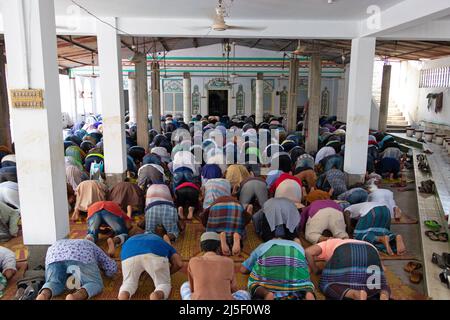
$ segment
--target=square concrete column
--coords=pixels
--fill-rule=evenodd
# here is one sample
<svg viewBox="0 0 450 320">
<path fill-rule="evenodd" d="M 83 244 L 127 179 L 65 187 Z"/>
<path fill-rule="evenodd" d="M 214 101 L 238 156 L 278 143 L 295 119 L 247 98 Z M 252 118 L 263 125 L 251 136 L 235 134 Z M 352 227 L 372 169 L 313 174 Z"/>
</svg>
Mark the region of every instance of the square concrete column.
<svg viewBox="0 0 450 320">
<path fill-rule="evenodd" d="M 129 122 L 132 123 L 136 124 L 137 120 L 137 109 L 136 88 L 136 76 L 134 72 L 129 72 L 128 75 L 128 92 L 129 118 Z"/>
<path fill-rule="evenodd" d="M 391 75 L 392 65 L 384 65 L 383 70 L 381 90 L 380 107 L 379 117 L 378 130 L 382 131 L 386 131 L 387 127 L 388 112 L 389 108 L 390 90 Z"/>
<path fill-rule="evenodd" d="M 190 73 L 186 72 L 183 75 L 183 119 L 186 124 L 187 124 L 191 121 L 192 115 L 192 92 L 191 81 L 191 77 Z"/>
<path fill-rule="evenodd" d="M 376 38 L 359 38 L 352 40 L 351 62 L 350 64 L 349 85 L 347 115 L 345 154 L 344 171 L 349 174 L 349 183 L 362 182 L 367 168 L 368 136 L 369 132 L 372 92 L 373 73 L 374 65 Z"/>
<path fill-rule="evenodd" d="M 290 62 L 289 73 L 289 85 L 288 102 L 287 131 L 295 131 L 297 124 L 297 98 L 298 92 L 299 62 L 297 58 L 293 58 Z"/>
<path fill-rule="evenodd" d="M 256 124 L 260 124 L 263 120 L 264 112 L 264 77 L 263 73 L 257 73 L 257 77 L 255 85 L 256 86 L 255 95 L 255 120 Z"/>
<path fill-rule="evenodd" d="M 62 123 L 56 41 L 54 0 L 25 0 L 21 1 L 3 1 L 1 9 L 3 13 L 7 61 L 9 90 L 24 89 L 43 89 L 43 108 L 17 108 L 12 105 L 11 116 L 13 125 L 17 164 L 19 192 L 24 244 L 34 246 L 49 245 L 69 234 L 69 219 L 64 158 Z"/>
<path fill-rule="evenodd" d="M 318 147 L 319 121 L 320 117 L 321 105 L 321 58 L 319 54 L 313 54 L 310 61 L 310 75 L 309 101 L 309 105 L 307 113 L 307 132 L 305 144 L 305 148 L 306 152 L 313 152 L 317 151 Z"/>
<path fill-rule="evenodd" d="M 122 72 L 120 36 L 117 33 L 117 31 L 104 23 L 97 22 L 97 38 L 99 57 L 100 79 L 100 86 L 103 115 L 103 135 L 105 166 L 105 172 L 108 183 L 111 184 L 120 181 L 124 178 L 127 167 L 126 154 L 127 154 L 125 138 L 124 107 L 123 82 Z M 104 18 L 104 20 L 114 26 L 116 25 L 116 18 Z"/>
<path fill-rule="evenodd" d="M 141 147 L 143 147 L 147 152 L 149 144 L 149 123 L 148 116 L 149 112 L 148 97 L 147 65 L 147 58 L 145 54 L 139 54 L 135 63 L 136 81 L 137 114 L 137 144 Z"/>
<path fill-rule="evenodd" d="M 161 115 L 160 92 L 160 70 L 158 61 L 153 61 L 151 65 L 151 83 L 152 105 L 152 128 L 156 130 L 157 132 L 161 133 Z"/>
</svg>

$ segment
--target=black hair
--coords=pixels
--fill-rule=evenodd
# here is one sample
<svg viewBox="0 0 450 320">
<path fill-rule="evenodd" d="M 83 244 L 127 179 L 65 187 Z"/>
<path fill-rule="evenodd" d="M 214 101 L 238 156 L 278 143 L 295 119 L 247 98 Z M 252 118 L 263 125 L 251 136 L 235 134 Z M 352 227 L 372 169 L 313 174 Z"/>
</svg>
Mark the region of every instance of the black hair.
<svg viewBox="0 0 450 320">
<path fill-rule="evenodd" d="M 205 240 L 200 243 L 201 249 L 204 252 L 217 252 L 220 247 L 220 241 L 216 240 Z"/>
</svg>

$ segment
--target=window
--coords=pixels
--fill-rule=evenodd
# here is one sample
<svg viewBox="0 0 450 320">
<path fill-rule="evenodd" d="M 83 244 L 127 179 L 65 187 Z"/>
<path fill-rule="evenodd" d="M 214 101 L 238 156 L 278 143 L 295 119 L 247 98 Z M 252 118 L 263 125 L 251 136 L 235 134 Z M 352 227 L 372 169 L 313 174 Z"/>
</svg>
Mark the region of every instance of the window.
<svg viewBox="0 0 450 320">
<path fill-rule="evenodd" d="M 163 113 L 166 114 L 178 115 L 182 115 L 183 111 L 183 83 L 181 79 L 174 80 L 163 79 L 163 90 L 164 94 L 163 105 Z"/>
</svg>

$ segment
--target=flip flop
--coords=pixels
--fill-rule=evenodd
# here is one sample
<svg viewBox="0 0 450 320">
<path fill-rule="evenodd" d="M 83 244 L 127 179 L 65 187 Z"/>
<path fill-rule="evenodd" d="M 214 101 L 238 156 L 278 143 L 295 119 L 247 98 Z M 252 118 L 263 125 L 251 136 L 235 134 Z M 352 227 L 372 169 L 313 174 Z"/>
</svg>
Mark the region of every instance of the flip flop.
<svg viewBox="0 0 450 320">
<path fill-rule="evenodd" d="M 434 231 L 439 231 L 441 229 L 441 225 L 435 220 L 427 220 L 425 221 L 424 222 L 425 226 L 430 229 Z"/>
<path fill-rule="evenodd" d="M 446 269 L 447 267 L 447 266 L 444 260 L 443 256 L 440 255 L 436 253 L 433 253 L 432 256 L 432 263 L 437 265 L 442 269 Z"/>
<path fill-rule="evenodd" d="M 444 232 L 443 233 L 439 233 L 437 234 L 439 241 L 444 242 L 448 242 L 449 240 L 448 234 Z"/>
<path fill-rule="evenodd" d="M 411 273 L 410 278 L 410 282 L 414 284 L 418 284 L 422 281 L 423 277 L 423 273 L 421 271 L 417 270 L 413 270 Z"/>
<path fill-rule="evenodd" d="M 415 262 L 411 261 L 406 264 L 404 268 L 404 271 L 410 273 L 416 270 L 422 269 L 422 264 L 418 262 Z"/>
<path fill-rule="evenodd" d="M 431 241 L 436 241 L 434 242 L 440 241 L 440 240 L 437 233 L 433 231 L 426 231 L 425 234 Z"/>
</svg>

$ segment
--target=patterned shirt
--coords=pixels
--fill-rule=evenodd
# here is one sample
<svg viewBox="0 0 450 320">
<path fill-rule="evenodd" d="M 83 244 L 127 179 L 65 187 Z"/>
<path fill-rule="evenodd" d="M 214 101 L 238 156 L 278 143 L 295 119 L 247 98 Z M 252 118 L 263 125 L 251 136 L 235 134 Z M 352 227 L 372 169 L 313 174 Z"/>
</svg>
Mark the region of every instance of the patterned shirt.
<svg viewBox="0 0 450 320">
<path fill-rule="evenodd" d="M 224 196 L 230 196 L 231 194 L 231 185 L 229 181 L 225 179 L 217 178 L 219 179 L 211 179 L 204 185 L 205 193 L 204 199 L 203 206 L 204 209 L 208 208 L 217 198 Z"/>
<path fill-rule="evenodd" d="M 327 180 L 331 187 L 334 191 L 334 195 L 337 196 L 347 191 L 346 180 L 346 178 L 345 173 L 340 170 L 336 169 L 332 169 L 328 171 L 327 171 L 325 175 Z"/>
<path fill-rule="evenodd" d="M 145 222 L 145 229 L 146 233 L 155 233 L 155 230 L 158 225 L 163 225 L 165 229 L 168 234 L 173 234 L 177 238 L 179 234 L 178 224 L 178 216 L 177 211 L 174 206 L 172 202 L 164 201 L 159 200 L 151 203 L 146 207 Z"/>
<path fill-rule="evenodd" d="M 105 271 L 106 276 L 111 277 L 118 271 L 118 268 L 116 262 L 110 258 L 107 254 L 94 243 L 88 240 L 82 239 L 64 239 L 58 241 L 47 249 L 46 262 L 46 266 L 52 263 L 63 261 L 72 260 L 87 264 L 96 263 Z"/>
</svg>

